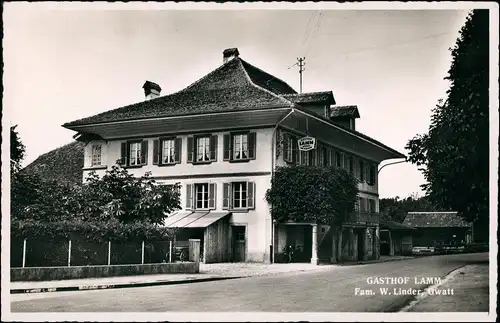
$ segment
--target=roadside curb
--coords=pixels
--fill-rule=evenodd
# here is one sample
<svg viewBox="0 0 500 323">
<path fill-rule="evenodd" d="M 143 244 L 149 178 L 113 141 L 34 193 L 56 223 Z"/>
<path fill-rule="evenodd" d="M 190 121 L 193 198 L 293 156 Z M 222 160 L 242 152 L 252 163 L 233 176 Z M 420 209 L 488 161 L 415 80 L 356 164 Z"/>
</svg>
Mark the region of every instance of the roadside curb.
<svg viewBox="0 0 500 323">
<path fill-rule="evenodd" d="M 165 281 L 143 282 L 132 283 L 116 284 L 96 284 L 90 285 L 68 286 L 55 287 L 33 288 L 11 289 L 9 294 L 37 293 L 52 292 L 75 291 L 85 291 L 92 290 L 113 289 L 125 288 L 140 287 L 146 287 L 168 285 L 184 284 L 206 282 L 214 281 L 236 279 L 243 278 L 246 276 L 239 276 L 235 277 L 233 276 L 231 277 L 215 277 L 194 279 L 180 280 Z"/>
<path fill-rule="evenodd" d="M 397 261 L 407 260 L 416 259 L 416 257 L 409 257 L 409 258 L 389 259 L 384 260 L 368 261 L 354 262 L 338 263 L 335 265 L 344 266 L 349 266 L 364 265 L 380 263 L 388 262 Z"/>
</svg>

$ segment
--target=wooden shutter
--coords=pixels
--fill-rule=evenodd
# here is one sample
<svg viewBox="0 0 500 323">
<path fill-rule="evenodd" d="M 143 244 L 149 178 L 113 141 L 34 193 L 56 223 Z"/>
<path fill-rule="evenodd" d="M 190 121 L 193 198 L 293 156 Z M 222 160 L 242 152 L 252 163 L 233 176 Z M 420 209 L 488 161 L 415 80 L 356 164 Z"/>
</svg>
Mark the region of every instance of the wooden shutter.
<svg viewBox="0 0 500 323">
<path fill-rule="evenodd" d="M 194 159 L 194 150 L 195 152 L 194 143 L 194 138 L 192 137 L 188 137 L 187 140 L 187 163 L 193 163 Z"/>
<path fill-rule="evenodd" d="M 372 181 L 372 185 L 375 185 L 377 181 L 377 165 L 373 164 L 375 165 L 372 165 L 372 170 L 373 176 Z"/>
<path fill-rule="evenodd" d="M 158 165 L 160 160 L 160 140 L 157 139 L 153 141 L 153 165 Z"/>
<path fill-rule="evenodd" d="M 147 165 L 148 159 L 148 140 L 143 140 L 141 143 L 141 164 L 143 165 Z"/>
<path fill-rule="evenodd" d="M 214 183 L 210 183 L 209 186 L 209 209 L 212 210 L 216 209 L 216 184 Z"/>
<path fill-rule="evenodd" d="M 175 163 L 181 163 L 182 159 L 182 138 L 175 138 L 174 143 L 174 159 Z"/>
<path fill-rule="evenodd" d="M 121 155 L 120 162 L 121 166 L 127 166 L 128 162 L 128 146 L 127 142 L 122 142 L 121 145 Z"/>
<path fill-rule="evenodd" d="M 228 161 L 231 160 L 231 156 L 232 150 L 231 148 L 232 144 L 231 139 L 231 135 L 229 134 L 224 134 L 223 137 L 223 159 L 224 161 Z"/>
<path fill-rule="evenodd" d="M 256 133 L 254 132 L 250 132 L 248 135 L 248 145 L 249 153 L 248 151 L 249 159 L 255 159 L 256 157 Z"/>
<path fill-rule="evenodd" d="M 231 195 L 231 184 L 229 183 L 223 183 L 223 204 L 222 209 L 226 209 L 224 210 L 230 209 L 230 205 L 231 205 L 230 201 Z"/>
<path fill-rule="evenodd" d="M 255 183 L 253 182 L 247 182 L 247 208 L 250 209 L 254 209 L 255 207 Z"/>
<path fill-rule="evenodd" d="M 210 160 L 213 161 L 217 161 L 217 152 L 218 136 L 216 135 L 212 135 L 210 138 Z"/>
<path fill-rule="evenodd" d="M 292 163 L 295 164 L 298 162 L 299 158 L 298 154 L 299 154 L 298 146 L 297 142 L 297 138 L 293 137 L 291 137 L 292 141 L 291 139 L 292 146 L 288 148 L 292 150 Z"/>
<path fill-rule="evenodd" d="M 192 184 L 187 184 L 186 187 L 186 209 L 189 210 L 193 209 L 194 207 L 193 202 L 193 195 L 194 185 Z"/>
<path fill-rule="evenodd" d="M 289 143 L 288 141 L 290 137 L 290 136 L 288 133 L 284 133 L 283 136 L 283 160 L 288 163 L 293 162 L 288 158 L 288 154 L 289 150 L 293 147 L 289 147 Z"/>
</svg>

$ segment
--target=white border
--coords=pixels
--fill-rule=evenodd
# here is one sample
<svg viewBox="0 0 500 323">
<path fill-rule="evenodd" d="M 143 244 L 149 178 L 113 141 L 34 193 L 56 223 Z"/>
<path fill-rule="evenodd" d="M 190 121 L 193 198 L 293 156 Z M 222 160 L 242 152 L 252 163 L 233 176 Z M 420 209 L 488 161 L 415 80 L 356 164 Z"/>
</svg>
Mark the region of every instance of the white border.
<svg viewBox="0 0 500 323">
<path fill-rule="evenodd" d="M 2 264 L 1 268 L 2 280 L 2 321 L 16 320 L 31 321 L 129 321 L 133 320 L 142 321 L 232 321 L 236 318 L 247 321 L 331 321 L 335 320 L 354 321 L 453 321 L 461 322 L 494 321 L 496 317 L 497 248 L 497 238 L 495 233 L 497 229 L 498 137 L 498 43 L 498 4 L 490 2 L 367 2 L 349 3 L 314 2 L 292 3 L 195 3 L 173 3 L 134 2 L 124 3 L 88 2 L 44 2 L 38 3 L 12 2 L 4 4 L 4 14 L 14 7 L 24 7 L 34 11 L 45 10 L 174 10 L 255 10 L 267 9 L 298 10 L 349 10 L 358 9 L 371 10 L 389 9 L 408 10 L 422 9 L 429 10 L 452 9 L 490 9 L 490 171 L 490 314 L 482 313 L 266 313 L 256 313 L 121 313 L 37 313 L 24 314 L 10 313 L 9 272 L 9 253 L 4 250 L 10 250 L 10 220 L 8 216 L 2 216 Z M 8 175 L 10 171 L 8 159 L 10 149 L 9 134 L 9 120 L 5 120 L 8 115 L 4 112 L 2 123 L 2 195 L 2 215 L 8 215 L 10 208 L 10 180 Z"/>
</svg>

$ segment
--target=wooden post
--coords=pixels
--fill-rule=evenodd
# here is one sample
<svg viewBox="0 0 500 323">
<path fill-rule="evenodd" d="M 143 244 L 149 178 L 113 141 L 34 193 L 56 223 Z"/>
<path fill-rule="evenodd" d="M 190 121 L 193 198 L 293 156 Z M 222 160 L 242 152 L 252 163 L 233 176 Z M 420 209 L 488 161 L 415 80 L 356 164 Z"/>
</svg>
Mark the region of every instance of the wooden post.
<svg viewBox="0 0 500 323">
<path fill-rule="evenodd" d="M 312 254 L 311 263 L 316 265 L 320 264 L 319 263 L 317 252 L 318 247 L 317 236 L 317 224 L 313 224 L 312 227 Z"/>
<path fill-rule="evenodd" d="M 142 249 L 141 260 L 141 264 L 144 264 L 144 259 L 145 247 L 145 243 L 146 242 L 142 241 Z"/>
<path fill-rule="evenodd" d="M 200 262 L 200 248 L 201 240 L 199 239 L 189 239 L 189 261 L 196 262 Z"/>
<path fill-rule="evenodd" d="M 71 264 L 71 242 L 72 244 L 71 240 L 69 240 L 68 247 L 68 268 Z"/>
<path fill-rule="evenodd" d="M 337 258 L 338 262 L 342 262 L 343 260 L 343 250 L 342 246 L 343 242 L 343 226 L 341 225 L 339 229 L 338 237 L 337 250 Z"/>
<path fill-rule="evenodd" d="M 111 241 L 108 241 L 108 265 L 112 264 L 111 263 Z"/>
<path fill-rule="evenodd" d="M 23 242 L 23 250 L 22 265 L 23 269 L 25 267 L 26 259 L 26 253 L 27 243 L 27 239 L 25 238 Z"/>
<path fill-rule="evenodd" d="M 332 253 L 330 257 L 330 263 L 337 263 L 337 244 L 338 230 L 336 227 L 332 226 L 330 230 L 334 230 L 332 232 Z"/>
<path fill-rule="evenodd" d="M 172 240 L 170 240 L 169 243 L 169 263 L 173 262 L 172 261 Z"/>
</svg>

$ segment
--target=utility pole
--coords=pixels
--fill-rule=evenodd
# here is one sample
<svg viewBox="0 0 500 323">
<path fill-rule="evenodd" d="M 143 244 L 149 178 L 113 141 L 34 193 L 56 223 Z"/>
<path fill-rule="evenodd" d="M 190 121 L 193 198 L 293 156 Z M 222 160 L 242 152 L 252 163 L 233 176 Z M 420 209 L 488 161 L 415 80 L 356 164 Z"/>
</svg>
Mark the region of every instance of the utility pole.
<svg viewBox="0 0 500 323">
<path fill-rule="evenodd" d="M 305 65 L 305 61 L 304 63 L 305 57 L 301 57 L 303 58 L 297 58 L 298 62 L 299 69 L 300 81 L 300 95 L 302 92 L 302 72 L 306 70 L 304 68 Z"/>
</svg>

